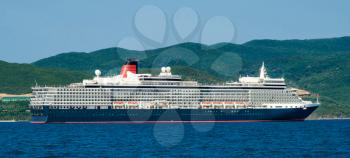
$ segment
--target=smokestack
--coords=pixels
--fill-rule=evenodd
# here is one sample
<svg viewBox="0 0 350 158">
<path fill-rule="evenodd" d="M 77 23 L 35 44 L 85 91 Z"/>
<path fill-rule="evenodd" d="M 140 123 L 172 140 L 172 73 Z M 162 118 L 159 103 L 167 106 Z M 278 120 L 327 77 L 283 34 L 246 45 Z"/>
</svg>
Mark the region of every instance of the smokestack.
<svg viewBox="0 0 350 158">
<path fill-rule="evenodd" d="M 126 63 L 124 63 L 126 64 L 122 66 L 120 74 L 123 78 L 126 78 L 127 76 L 127 72 L 130 72 L 136 74 L 138 73 L 138 61 L 135 59 L 127 59 Z"/>
</svg>

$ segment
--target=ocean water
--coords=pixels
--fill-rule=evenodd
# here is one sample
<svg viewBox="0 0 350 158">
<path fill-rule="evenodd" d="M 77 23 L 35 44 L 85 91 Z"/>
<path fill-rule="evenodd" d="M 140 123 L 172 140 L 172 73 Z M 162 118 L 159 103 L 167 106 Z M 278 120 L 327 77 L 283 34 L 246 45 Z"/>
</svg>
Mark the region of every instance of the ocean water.
<svg viewBox="0 0 350 158">
<path fill-rule="evenodd" d="M 324 120 L 320 121 L 290 122 L 234 123 L 220 123 L 152 124 L 47 124 L 13 123 L 0 123 L 0 157 L 270 157 L 350 157 L 350 120 Z"/>
</svg>

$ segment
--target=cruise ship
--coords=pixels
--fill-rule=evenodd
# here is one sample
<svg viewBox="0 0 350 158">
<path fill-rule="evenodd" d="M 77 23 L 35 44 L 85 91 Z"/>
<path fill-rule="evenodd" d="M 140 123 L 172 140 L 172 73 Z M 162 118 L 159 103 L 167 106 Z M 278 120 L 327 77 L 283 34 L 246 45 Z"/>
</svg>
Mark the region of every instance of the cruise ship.
<svg viewBox="0 0 350 158">
<path fill-rule="evenodd" d="M 266 69 L 263 62 L 257 77 L 241 77 L 236 81 L 230 81 L 218 84 L 203 84 L 196 81 L 183 80 L 181 76 L 172 74 L 170 67 L 162 67 L 159 75 L 143 74 L 138 74 L 138 61 L 133 59 L 128 59 L 126 63 L 122 67 L 119 75 L 102 77 L 100 69 L 95 71 L 95 77 L 90 80 L 84 80 L 80 83 L 73 83 L 69 85 L 59 87 L 37 86 L 32 88 L 33 97 L 31 98 L 30 107 L 32 114 L 32 123 L 167 123 L 190 122 L 252 122 L 275 121 L 302 121 L 307 117 L 319 106 L 318 102 L 305 101 L 287 87 L 284 78 L 272 78 L 267 75 Z"/>
</svg>

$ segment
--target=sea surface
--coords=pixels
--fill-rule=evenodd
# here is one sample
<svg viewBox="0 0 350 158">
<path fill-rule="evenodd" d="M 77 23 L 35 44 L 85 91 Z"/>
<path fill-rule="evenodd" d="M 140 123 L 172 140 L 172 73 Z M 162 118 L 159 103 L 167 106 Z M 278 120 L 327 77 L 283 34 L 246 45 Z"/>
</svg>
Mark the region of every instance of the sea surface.
<svg viewBox="0 0 350 158">
<path fill-rule="evenodd" d="M 288 122 L 233 123 L 199 123 L 193 124 L 189 123 L 183 124 L 179 123 L 169 124 L 31 124 L 26 122 L 4 123 L 0 123 L 0 157 L 270 157 L 350 157 L 350 120 L 322 120 L 320 121 Z"/>
</svg>

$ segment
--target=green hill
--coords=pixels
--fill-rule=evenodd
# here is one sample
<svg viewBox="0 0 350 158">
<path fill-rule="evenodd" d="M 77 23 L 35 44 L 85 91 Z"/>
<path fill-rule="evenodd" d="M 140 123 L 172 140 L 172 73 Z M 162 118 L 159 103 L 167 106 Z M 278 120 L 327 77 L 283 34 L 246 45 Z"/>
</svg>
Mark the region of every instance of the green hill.
<svg viewBox="0 0 350 158">
<path fill-rule="evenodd" d="M 254 40 L 241 45 L 226 43 L 222 43 L 210 46 L 194 43 L 185 43 L 163 48 L 145 51 L 145 52 L 127 50 L 119 48 L 111 48 L 95 51 L 90 53 L 74 52 L 61 54 L 34 62 L 33 65 L 46 68 L 61 68 L 80 71 L 86 71 L 93 72 L 94 69 L 101 69 L 104 74 L 113 74 L 118 73 L 120 67 L 127 58 L 135 58 L 140 59 L 140 66 L 153 73 L 161 66 L 175 66 L 174 73 L 182 74 L 186 78 L 196 78 L 203 82 L 220 82 L 224 80 L 234 80 L 238 78 L 239 74 L 246 75 L 257 75 L 257 71 L 263 60 L 267 66 L 270 76 L 277 77 L 281 76 L 285 77 L 289 85 L 309 90 L 315 93 L 320 93 L 322 105 L 318 110 L 315 115 L 321 115 L 325 117 L 337 117 L 350 116 L 349 104 L 350 102 L 350 87 L 350 37 L 342 37 L 340 38 L 301 40 Z"/>
<path fill-rule="evenodd" d="M 72 71 L 56 68 L 42 68 L 29 64 L 22 64 L 8 63 L 0 60 L 0 93 L 9 93 L 14 94 L 27 93 L 31 93 L 31 87 L 37 83 L 40 85 L 65 85 L 72 82 L 76 82 L 80 81 L 84 78 L 92 77 L 84 72 Z"/>
</svg>

